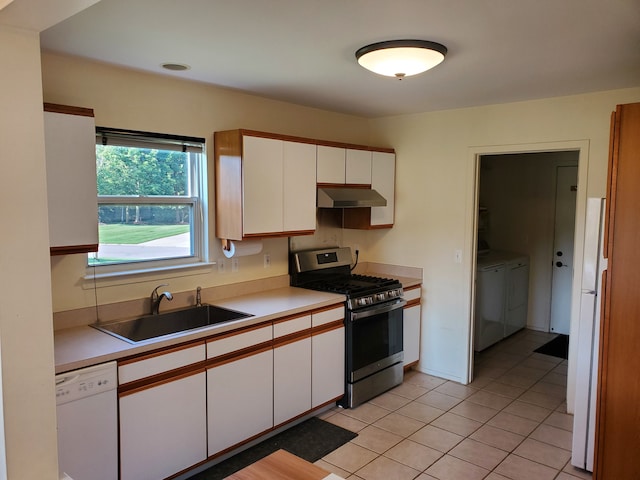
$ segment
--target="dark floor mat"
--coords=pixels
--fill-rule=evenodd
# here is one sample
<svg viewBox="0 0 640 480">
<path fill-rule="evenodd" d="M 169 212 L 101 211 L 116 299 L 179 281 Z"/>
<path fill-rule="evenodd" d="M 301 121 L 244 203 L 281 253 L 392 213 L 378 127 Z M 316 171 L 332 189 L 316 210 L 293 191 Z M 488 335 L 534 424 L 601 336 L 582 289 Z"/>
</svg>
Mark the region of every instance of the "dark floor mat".
<svg viewBox="0 0 640 480">
<path fill-rule="evenodd" d="M 279 449 L 283 449 L 301 458 L 313 463 L 357 436 L 357 434 L 320 419 L 313 417 L 258 444 L 192 477 L 191 480 L 220 480 L 274 452 Z"/>
<path fill-rule="evenodd" d="M 559 335 L 558 336 L 542 346 L 535 350 L 534 352 L 552 356 L 565 359 L 568 359 L 569 335 Z"/>
</svg>

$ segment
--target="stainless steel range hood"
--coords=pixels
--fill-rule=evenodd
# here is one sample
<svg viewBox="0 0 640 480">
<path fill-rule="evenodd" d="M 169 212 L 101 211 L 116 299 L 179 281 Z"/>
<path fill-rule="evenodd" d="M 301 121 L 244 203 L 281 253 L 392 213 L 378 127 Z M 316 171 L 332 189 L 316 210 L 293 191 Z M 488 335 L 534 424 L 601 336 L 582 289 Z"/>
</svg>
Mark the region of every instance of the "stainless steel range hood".
<svg viewBox="0 0 640 480">
<path fill-rule="evenodd" d="M 378 207 L 387 205 L 386 199 L 375 190 L 362 188 L 318 188 L 317 193 L 317 208 L 346 208 L 369 207 Z"/>
</svg>

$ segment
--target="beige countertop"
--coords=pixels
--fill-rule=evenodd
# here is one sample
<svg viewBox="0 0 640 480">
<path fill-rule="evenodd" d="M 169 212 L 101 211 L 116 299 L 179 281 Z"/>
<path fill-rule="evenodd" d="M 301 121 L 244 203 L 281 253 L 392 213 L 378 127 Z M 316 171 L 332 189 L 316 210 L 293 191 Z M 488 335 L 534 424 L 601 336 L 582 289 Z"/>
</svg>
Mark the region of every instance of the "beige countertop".
<svg viewBox="0 0 640 480">
<path fill-rule="evenodd" d="M 124 341 L 86 325 L 76 326 L 54 330 L 55 369 L 56 374 L 127 357 L 154 350 L 208 337 L 212 335 L 294 314 L 343 302 L 344 295 L 286 286 L 207 302 L 219 306 L 252 314 L 252 317 L 212 326 L 205 329 L 184 332 L 170 337 L 133 344 Z M 383 264 L 366 263 L 355 269 L 356 273 L 397 278 L 405 289 L 421 285 L 422 269 L 389 266 Z"/>
<path fill-rule="evenodd" d="M 344 302 L 344 295 L 335 294 L 292 287 L 285 287 L 221 300 L 214 303 L 219 306 L 252 314 L 252 317 L 209 327 L 205 329 L 183 333 L 178 336 L 135 344 L 131 344 L 86 325 L 58 330 L 54 331 L 55 361 L 55 372 L 60 373 L 118 359 L 185 342 L 207 337 L 212 335 L 298 313 Z"/>
</svg>

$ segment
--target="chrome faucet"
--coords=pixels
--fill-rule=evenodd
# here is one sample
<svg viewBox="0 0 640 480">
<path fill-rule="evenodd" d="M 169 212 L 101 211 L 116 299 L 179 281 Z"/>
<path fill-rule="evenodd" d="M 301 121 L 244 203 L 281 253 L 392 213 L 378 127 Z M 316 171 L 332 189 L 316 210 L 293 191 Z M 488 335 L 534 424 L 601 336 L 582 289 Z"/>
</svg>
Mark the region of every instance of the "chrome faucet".
<svg viewBox="0 0 640 480">
<path fill-rule="evenodd" d="M 151 302 L 151 315 L 159 315 L 159 310 L 160 304 L 163 298 L 165 298 L 169 301 L 173 301 L 173 297 L 171 293 L 167 291 L 158 294 L 158 289 L 161 287 L 168 286 L 168 284 L 161 284 L 156 287 L 153 291 L 150 298 Z"/>
</svg>

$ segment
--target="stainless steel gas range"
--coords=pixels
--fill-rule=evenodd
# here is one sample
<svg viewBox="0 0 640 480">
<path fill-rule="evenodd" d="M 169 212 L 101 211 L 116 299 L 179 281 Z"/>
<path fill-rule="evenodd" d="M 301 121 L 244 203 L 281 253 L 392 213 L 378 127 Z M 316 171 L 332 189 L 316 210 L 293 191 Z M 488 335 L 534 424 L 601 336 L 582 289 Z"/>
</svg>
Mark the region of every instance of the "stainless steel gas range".
<svg viewBox="0 0 640 480">
<path fill-rule="evenodd" d="M 351 274 L 351 248 L 336 248 L 296 252 L 291 255 L 290 265 L 291 285 L 316 290 L 346 294 L 345 341 L 346 349 L 345 396 L 337 403 L 346 408 L 352 408 L 403 382 L 403 308 L 406 302 L 403 298 L 402 283 L 393 279 Z"/>
</svg>

